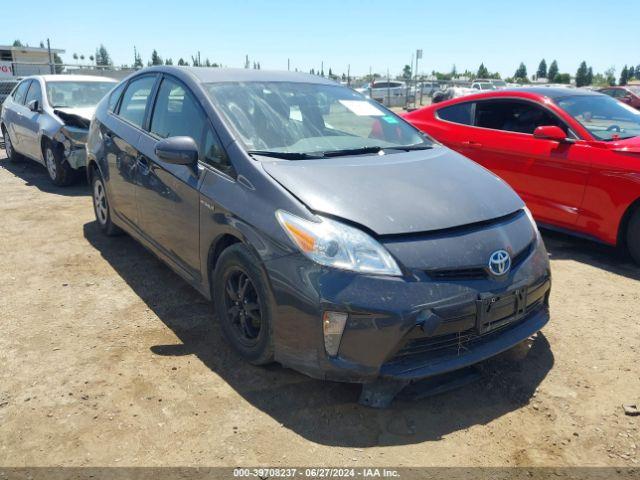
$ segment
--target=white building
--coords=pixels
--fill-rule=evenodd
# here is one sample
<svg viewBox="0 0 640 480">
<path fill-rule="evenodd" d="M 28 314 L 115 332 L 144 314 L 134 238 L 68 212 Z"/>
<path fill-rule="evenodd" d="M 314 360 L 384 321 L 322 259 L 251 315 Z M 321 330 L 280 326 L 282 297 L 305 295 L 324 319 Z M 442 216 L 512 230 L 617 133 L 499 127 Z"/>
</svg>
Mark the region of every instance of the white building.
<svg viewBox="0 0 640 480">
<path fill-rule="evenodd" d="M 47 74 L 52 73 L 51 68 L 54 53 L 60 54 L 65 52 L 65 50 L 59 49 L 51 49 L 51 60 L 49 57 L 49 52 L 46 48 L 26 47 L 20 47 L 0 45 L 0 78 L 7 77 L 19 77 L 37 74 Z"/>
</svg>

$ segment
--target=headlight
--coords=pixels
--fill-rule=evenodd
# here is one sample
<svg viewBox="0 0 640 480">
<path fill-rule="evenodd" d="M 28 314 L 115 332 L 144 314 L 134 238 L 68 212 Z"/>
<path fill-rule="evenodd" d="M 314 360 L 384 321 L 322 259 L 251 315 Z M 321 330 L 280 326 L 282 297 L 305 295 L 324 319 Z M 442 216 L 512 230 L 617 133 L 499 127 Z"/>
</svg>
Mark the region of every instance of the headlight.
<svg viewBox="0 0 640 480">
<path fill-rule="evenodd" d="M 282 210 L 277 210 L 276 216 L 286 233 L 302 252 L 313 261 L 322 265 L 364 273 L 401 276 L 401 272 L 396 262 L 386 249 L 375 240 L 365 233 L 357 229 L 333 220 L 318 216 L 321 222 L 313 222 L 302 219 Z"/>
<path fill-rule="evenodd" d="M 537 232 L 538 230 L 536 221 L 535 221 L 531 212 L 527 207 L 524 207 L 524 211 L 532 225 L 535 231 Z"/>
</svg>

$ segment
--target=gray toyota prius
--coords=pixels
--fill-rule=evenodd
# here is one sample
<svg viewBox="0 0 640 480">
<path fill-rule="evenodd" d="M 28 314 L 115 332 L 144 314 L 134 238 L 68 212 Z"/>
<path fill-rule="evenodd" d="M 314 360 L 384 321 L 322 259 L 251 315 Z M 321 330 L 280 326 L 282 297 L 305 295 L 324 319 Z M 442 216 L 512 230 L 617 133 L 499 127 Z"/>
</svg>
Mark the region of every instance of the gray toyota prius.
<svg viewBox="0 0 640 480">
<path fill-rule="evenodd" d="M 549 319 L 548 302 L 551 282 L 548 256 L 531 214 L 511 188 L 493 174 L 429 138 L 383 106 L 329 80 L 307 74 L 240 69 L 157 67 L 141 70 L 121 82 L 98 106 L 90 127 L 87 146 L 88 170 L 97 222 L 107 236 L 124 231 L 146 246 L 214 304 L 215 316 L 229 342 L 242 357 L 254 364 L 277 362 L 317 378 L 364 384 L 362 403 L 381 406 L 406 384 L 467 367 L 515 346 L 541 329 Z"/>
</svg>

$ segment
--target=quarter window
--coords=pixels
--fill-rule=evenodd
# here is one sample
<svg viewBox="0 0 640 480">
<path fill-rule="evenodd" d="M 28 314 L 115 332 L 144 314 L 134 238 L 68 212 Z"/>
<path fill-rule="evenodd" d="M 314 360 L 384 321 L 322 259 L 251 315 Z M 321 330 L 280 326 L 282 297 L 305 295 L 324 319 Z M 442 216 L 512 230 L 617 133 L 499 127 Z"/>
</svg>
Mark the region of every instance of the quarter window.
<svg viewBox="0 0 640 480">
<path fill-rule="evenodd" d="M 28 88 L 31 82 L 31 80 L 25 80 L 17 87 L 13 95 L 13 101 L 19 104 L 23 104 L 27 93 Z"/>
<path fill-rule="evenodd" d="M 120 117 L 139 127 L 143 126 L 147 103 L 155 82 L 155 76 L 145 76 L 134 80 L 129 83 L 122 100 L 119 112 Z"/>
<path fill-rule="evenodd" d="M 472 125 L 472 103 L 462 103 L 442 108 L 437 111 L 437 116 L 442 120 L 465 125 Z"/>
</svg>

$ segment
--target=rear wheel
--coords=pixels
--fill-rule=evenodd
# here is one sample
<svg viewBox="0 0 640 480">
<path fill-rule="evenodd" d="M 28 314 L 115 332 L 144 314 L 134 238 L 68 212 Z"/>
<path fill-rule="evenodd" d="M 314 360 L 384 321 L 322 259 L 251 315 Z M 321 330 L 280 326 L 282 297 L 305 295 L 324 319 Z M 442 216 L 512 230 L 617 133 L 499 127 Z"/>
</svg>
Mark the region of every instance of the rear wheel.
<svg viewBox="0 0 640 480">
<path fill-rule="evenodd" d="M 103 180 L 98 170 L 94 166 L 93 168 L 91 178 L 92 193 L 94 210 L 96 220 L 102 232 L 108 236 L 114 236 L 122 233 L 121 229 L 114 224 L 111 219 L 111 212 L 107 197 L 106 191 Z"/>
<path fill-rule="evenodd" d="M 249 249 L 241 244 L 234 244 L 226 249 L 219 258 L 213 275 L 213 293 L 216 315 L 226 337 L 233 347 L 239 352 L 241 356 L 252 364 L 259 365 L 270 363 L 274 360 L 272 337 L 272 319 L 267 282 L 264 274 L 258 265 L 258 261 Z"/>
<path fill-rule="evenodd" d="M 63 157 L 62 147 L 48 140 L 44 142 L 43 151 L 43 155 L 50 180 L 57 186 L 67 186 L 74 182 L 76 178 L 76 172 Z"/>
<path fill-rule="evenodd" d="M 629 222 L 627 229 L 626 241 L 627 247 L 634 261 L 640 266 L 640 207 L 638 207 Z"/>
<path fill-rule="evenodd" d="M 5 147 L 5 151 L 8 159 L 12 162 L 16 162 L 22 160 L 22 156 L 15 151 L 8 133 L 5 127 L 3 125 L 2 129 L 2 133 L 4 141 Z"/>
</svg>

